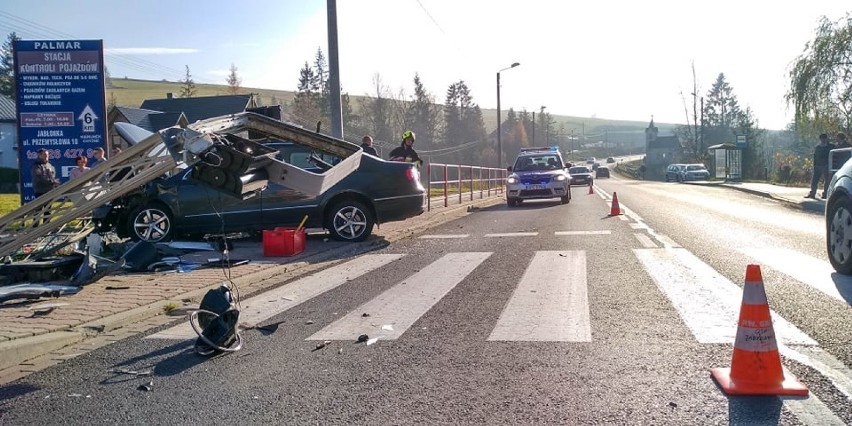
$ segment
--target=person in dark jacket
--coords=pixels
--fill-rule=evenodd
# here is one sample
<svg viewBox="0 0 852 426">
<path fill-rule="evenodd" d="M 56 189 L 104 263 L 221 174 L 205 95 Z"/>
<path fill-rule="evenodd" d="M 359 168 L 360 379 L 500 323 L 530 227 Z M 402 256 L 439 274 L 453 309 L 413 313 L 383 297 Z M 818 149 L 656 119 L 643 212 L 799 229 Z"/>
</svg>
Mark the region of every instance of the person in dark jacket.
<svg viewBox="0 0 852 426">
<path fill-rule="evenodd" d="M 33 164 L 31 170 L 32 185 L 36 198 L 50 191 L 59 185 L 60 183 L 56 176 L 56 169 L 50 164 L 48 151 L 43 148 L 38 150 L 38 158 Z"/>
<path fill-rule="evenodd" d="M 370 155 L 379 156 L 376 150 L 373 146 L 373 139 L 370 135 L 365 135 L 362 139 L 361 147 L 365 153 L 372 154 Z"/>
<path fill-rule="evenodd" d="M 413 145 L 415 141 L 415 133 L 409 130 L 404 132 L 402 138 L 402 144 L 390 152 L 389 159 L 392 161 L 410 162 L 418 165 L 422 165 L 422 161 L 416 152 L 413 148 Z"/>
<path fill-rule="evenodd" d="M 814 148 L 813 161 L 813 170 L 811 182 L 810 191 L 804 198 L 816 198 L 817 186 L 821 177 L 823 180 L 823 187 L 822 198 L 825 198 L 829 181 L 829 172 L 828 163 L 829 153 L 835 146 L 829 142 L 829 138 L 827 134 L 819 134 L 820 143 Z"/>
</svg>

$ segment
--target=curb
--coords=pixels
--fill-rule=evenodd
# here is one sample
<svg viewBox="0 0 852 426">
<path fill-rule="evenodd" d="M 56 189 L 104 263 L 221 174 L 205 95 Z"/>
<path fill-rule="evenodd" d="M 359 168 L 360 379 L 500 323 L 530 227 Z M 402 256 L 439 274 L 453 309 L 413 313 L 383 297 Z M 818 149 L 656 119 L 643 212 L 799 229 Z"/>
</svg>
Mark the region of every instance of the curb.
<svg viewBox="0 0 852 426">
<path fill-rule="evenodd" d="M 479 207 L 495 205 L 503 202 L 502 193 L 493 196 L 443 208 L 444 210 L 432 213 L 429 218 L 413 226 L 402 226 L 398 229 L 391 228 L 387 234 L 381 234 L 382 240 L 367 241 L 339 247 L 316 253 L 301 259 L 297 263 L 276 265 L 233 279 L 237 287 L 252 287 L 241 296 L 245 298 L 281 285 L 290 278 L 308 273 L 320 268 L 335 258 L 344 259 L 387 247 L 390 243 L 411 237 L 415 234 L 462 216 L 461 212 L 468 213 L 471 207 Z M 122 312 L 107 316 L 63 330 L 15 339 L 0 343 L 0 371 L 10 368 L 35 358 L 94 337 L 149 319 L 162 314 L 164 304 L 171 302 L 181 305 L 184 300 L 198 301 L 211 289 L 217 288 L 228 280 L 221 280 L 216 283 L 178 295 L 173 295 L 168 299 L 163 299 Z M 395 223 L 404 224 L 406 220 Z"/>
<path fill-rule="evenodd" d="M 684 182 L 693 185 L 708 186 L 733 189 L 738 191 L 760 196 L 783 202 L 788 205 L 805 211 L 813 212 L 822 214 L 825 210 L 825 201 L 808 202 L 798 201 L 790 198 L 766 191 L 758 190 L 736 185 L 730 185 L 722 183 L 714 184 L 707 184 L 688 182 Z"/>
</svg>

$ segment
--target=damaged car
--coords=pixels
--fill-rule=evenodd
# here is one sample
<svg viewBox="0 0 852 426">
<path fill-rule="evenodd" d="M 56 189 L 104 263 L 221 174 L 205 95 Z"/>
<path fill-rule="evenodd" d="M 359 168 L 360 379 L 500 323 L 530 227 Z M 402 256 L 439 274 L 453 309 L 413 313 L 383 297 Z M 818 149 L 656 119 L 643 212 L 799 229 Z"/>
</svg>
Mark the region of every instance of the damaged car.
<svg viewBox="0 0 852 426">
<path fill-rule="evenodd" d="M 263 230 L 279 227 L 294 227 L 301 224 L 308 228 L 325 228 L 334 239 L 344 241 L 363 241 L 371 235 L 374 224 L 403 220 L 421 214 L 424 210 L 425 190 L 420 181 L 419 171 L 414 164 L 385 161 L 376 157 L 364 155 L 356 170 L 317 196 L 311 196 L 270 181 L 253 195 L 244 199 L 231 196 L 199 183 L 199 169 L 191 167 L 178 168 L 97 210 L 92 214 L 100 231 L 114 231 L 121 237 L 150 242 L 168 241 L 178 237 L 192 238 L 237 233 L 259 233 Z M 276 159 L 314 173 L 323 173 L 341 160 L 337 157 L 291 141 L 276 139 L 262 139 L 255 141 L 272 150 Z"/>
</svg>

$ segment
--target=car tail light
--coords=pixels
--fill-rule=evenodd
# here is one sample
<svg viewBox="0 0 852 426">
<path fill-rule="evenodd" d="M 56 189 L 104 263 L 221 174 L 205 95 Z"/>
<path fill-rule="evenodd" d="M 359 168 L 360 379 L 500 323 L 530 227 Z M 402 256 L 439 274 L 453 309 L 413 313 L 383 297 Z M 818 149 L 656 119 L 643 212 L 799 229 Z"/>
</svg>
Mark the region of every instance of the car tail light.
<svg viewBox="0 0 852 426">
<path fill-rule="evenodd" d="M 419 181 L 420 177 L 419 170 L 418 172 L 417 168 L 412 166 L 413 167 L 409 167 L 406 171 L 406 176 L 408 180 L 413 181 Z"/>
</svg>

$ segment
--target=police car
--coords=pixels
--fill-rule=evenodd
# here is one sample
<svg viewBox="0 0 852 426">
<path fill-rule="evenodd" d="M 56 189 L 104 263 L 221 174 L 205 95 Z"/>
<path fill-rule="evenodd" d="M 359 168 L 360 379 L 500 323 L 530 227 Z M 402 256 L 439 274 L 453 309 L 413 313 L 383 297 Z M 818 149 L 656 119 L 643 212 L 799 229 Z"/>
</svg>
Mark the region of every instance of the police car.
<svg viewBox="0 0 852 426">
<path fill-rule="evenodd" d="M 532 148 L 522 148 L 513 166 L 507 168 L 511 174 L 507 177 L 506 192 L 508 206 L 515 206 L 528 199 L 539 199 L 560 198 L 563 205 L 571 201 L 570 175 L 566 170 L 566 166 L 557 147 L 536 147 Z"/>
</svg>

